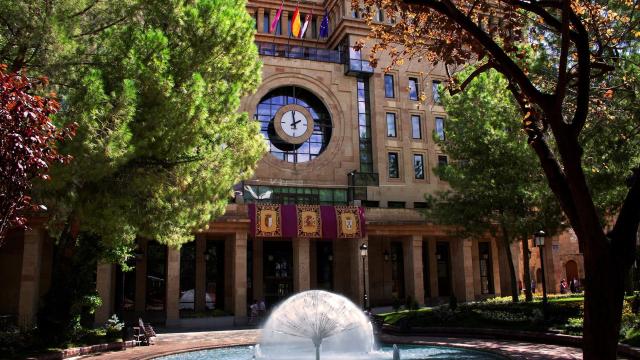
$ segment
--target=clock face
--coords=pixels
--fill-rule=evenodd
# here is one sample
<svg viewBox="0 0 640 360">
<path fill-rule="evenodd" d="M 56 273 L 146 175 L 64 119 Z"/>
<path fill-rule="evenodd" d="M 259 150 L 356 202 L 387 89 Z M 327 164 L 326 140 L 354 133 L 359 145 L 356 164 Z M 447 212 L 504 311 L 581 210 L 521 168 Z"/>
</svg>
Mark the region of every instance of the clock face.
<svg viewBox="0 0 640 360">
<path fill-rule="evenodd" d="M 261 124 L 261 131 L 267 142 L 271 155 L 283 161 L 294 163 L 300 163 L 312 161 L 320 155 L 326 149 L 330 142 L 333 128 L 329 111 L 320 98 L 309 90 L 294 86 L 287 86 L 274 89 L 262 97 L 256 108 L 255 119 Z"/>
<path fill-rule="evenodd" d="M 308 110 L 299 105 L 291 104 L 280 108 L 274 117 L 273 122 L 274 122 L 273 127 L 277 137 L 286 144 L 295 145 L 299 145 L 308 139 L 313 134 L 313 119 Z"/>
<path fill-rule="evenodd" d="M 284 112 L 280 120 L 280 125 L 284 133 L 289 136 L 293 138 L 298 138 L 304 136 L 307 132 L 308 127 L 309 129 L 309 121 L 302 112 L 294 110 Z"/>
</svg>

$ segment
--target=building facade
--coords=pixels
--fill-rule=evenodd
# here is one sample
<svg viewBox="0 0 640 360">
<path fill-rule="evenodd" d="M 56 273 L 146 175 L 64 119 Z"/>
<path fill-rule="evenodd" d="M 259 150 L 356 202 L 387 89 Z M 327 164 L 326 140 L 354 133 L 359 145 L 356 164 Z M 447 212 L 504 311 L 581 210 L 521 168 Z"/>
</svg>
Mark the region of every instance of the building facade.
<svg viewBox="0 0 640 360">
<path fill-rule="evenodd" d="M 429 222 L 419 210 L 425 207 L 425 195 L 447 187 L 433 172 L 433 167 L 447 165 L 447 156 L 441 152 L 434 139 L 446 135 L 446 115 L 434 89 L 446 78 L 443 69 L 412 61 L 386 74 L 379 68 L 373 69 L 367 60 L 368 48 L 356 52 L 352 46 L 369 33 L 366 24 L 352 11 L 348 0 L 309 1 L 299 4 L 303 22 L 308 13 L 311 21 L 302 40 L 288 35 L 295 2 L 286 3 L 274 35 L 268 31 L 281 3 L 276 0 L 251 0 L 246 8 L 256 21 L 256 41 L 263 63 L 263 82 L 255 93 L 242 99 L 241 108 L 259 122 L 269 150 L 259 164 L 254 177 L 237 186 L 235 199 L 228 205 L 226 214 L 194 234 L 195 241 L 175 250 L 147 240 L 139 240 L 133 271 L 124 273 L 114 264 L 100 264 L 96 270 L 96 287 L 104 302 L 96 315 L 96 323 L 103 323 L 113 312 L 132 320 L 138 316 L 167 325 L 193 324 L 196 318 L 229 314 L 237 324 L 246 322 L 250 303 L 264 299 L 268 308 L 295 292 L 311 289 L 324 289 L 343 294 L 358 304 L 374 307 L 416 301 L 419 305 L 441 303 L 454 296 L 461 302 L 510 293 L 505 248 L 493 239 L 463 239 L 450 236 L 445 229 Z M 33 321 L 40 296 L 47 292 L 52 245 L 41 228 L 36 226 L 12 235 L 22 239 L 0 249 L 0 266 L 13 295 L 0 304 L 0 313 L 17 314 L 21 325 Z M 545 258 L 550 284 L 558 283 L 564 257 L 551 250 Z M 285 223 L 302 219 L 302 211 L 309 210 L 319 232 L 304 233 L 304 224 L 288 231 Z M 324 13 L 328 14 L 328 37 L 319 37 Z M 351 227 L 351 220 L 357 222 L 355 233 L 343 233 Z M 261 216 L 259 211 L 273 211 L 274 218 Z M 359 215 L 340 218 L 344 211 Z M 581 258 L 577 260 L 581 278 L 583 274 Z M 368 247 L 365 257 L 360 250 L 363 244 Z M 390 22 L 380 13 L 377 21 Z"/>
</svg>

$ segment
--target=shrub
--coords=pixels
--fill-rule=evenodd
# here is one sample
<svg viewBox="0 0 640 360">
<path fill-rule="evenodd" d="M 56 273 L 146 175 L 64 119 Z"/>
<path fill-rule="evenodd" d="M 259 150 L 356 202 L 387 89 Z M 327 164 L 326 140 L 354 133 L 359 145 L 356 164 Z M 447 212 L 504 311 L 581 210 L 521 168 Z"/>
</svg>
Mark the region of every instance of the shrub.
<svg viewBox="0 0 640 360">
<path fill-rule="evenodd" d="M 452 294 L 449 299 L 449 308 L 451 311 L 455 311 L 456 310 L 458 306 L 458 302 L 456 296 Z"/>
<path fill-rule="evenodd" d="M 113 314 L 105 323 L 103 327 L 106 333 L 107 340 L 114 340 L 122 336 L 122 331 L 124 328 L 125 324 L 119 320 L 116 314 Z"/>
</svg>

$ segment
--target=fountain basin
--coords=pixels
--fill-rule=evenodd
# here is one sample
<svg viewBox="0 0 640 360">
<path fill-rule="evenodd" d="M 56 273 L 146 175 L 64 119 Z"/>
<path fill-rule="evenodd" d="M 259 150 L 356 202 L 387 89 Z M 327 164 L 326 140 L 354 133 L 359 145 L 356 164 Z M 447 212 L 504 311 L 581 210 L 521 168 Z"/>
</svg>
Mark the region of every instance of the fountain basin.
<svg viewBox="0 0 640 360">
<path fill-rule="evenodd" d="M 504 360 L 508 358 L 498 354 L 475 350 L 449 347 L 435 346 L 409 345 L 398 345 L 401 355 L 401 360 L 442 360 L 446 359 L 475 360 Z M 254 346 L 239 346 L 235 347 L 220 348 L 181 353 L 155 358 L 159 360 L 251 360 L 254 354 Z M 323 354 L 323 359 L 340 360 L 359 360 L 363 359 L 372 360 L 380 360 L 384 359 L 389 360 L 393 359 L 392 345 L 388 345 L 384 344 L 380 349 L 375 350 L 368 354 L 359 356 L 356 354 L 335 354 L 332 358 L 331 354 Z M 296 359 L 313 358 L 313 354 L 309 354 L 309 356 L 301 358 L 297 355 Z M 286 356 L 282 359 L 288 359 Z"/>
</svg>

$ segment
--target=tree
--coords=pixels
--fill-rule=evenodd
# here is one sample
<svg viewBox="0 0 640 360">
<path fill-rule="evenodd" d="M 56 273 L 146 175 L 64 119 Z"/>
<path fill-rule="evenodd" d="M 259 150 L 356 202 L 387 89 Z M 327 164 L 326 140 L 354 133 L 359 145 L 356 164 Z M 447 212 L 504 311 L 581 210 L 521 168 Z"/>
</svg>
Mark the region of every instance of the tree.
<svg viewBox="0 0 640 360">
<path fill-rule="evenodd" d="M 519 290 L 510 244 L 519 239 L 523 244 L 523 256 L 525 268 L 524 284 L 527 300 L 531 301 L 531 286 L 528 265 L 528 239 L 538 228 L 544 228 L 550 235 L 562 228 L 562 216 L 555 200 L 529 151 L 526 135 L 515 125 L 520 116 L 518 106 L 506 86 L 506 82 L 495 70 L 480 75 L 468 87 L 465 92 L 452 96 L 443 93 L 441 98 L 448 115 L 445 139 L 438 140 L 442 150 L 455 160 L 447 166 L 436 167 L 436 174 L 449 183 L 452 190 L 441 192 L 429 197 L 431 205 L 427 211 L 428 217 L 445 224 L 454 225 L 455 232 L 462 237 L 491 235 L 500 241 L 507 256 L 511 280 L 512 301 L 518 302 Z"/>
<path fill-rule="evenodd" d="M 104 2 L 96 0 L 48 2 L 18 1 L 0 1 L 3 12 L 0 36 L 0 57 L 16 68 L 27 66 L 48 75 L 62 98 L 62 108 L 56 120 L 61 124 L 77 121 L 77 137 L 60 148 L 60 152 L 75 157 L 71 166 L 52 168 L 53 181 L 40 186 L 37 195 L 49 208 L 50 230 L 58 242 L 53 283 L 41 313 L 38 326 L 60 341 L 72 333 L 79 313 L 76 304 L 83 302 L 84 291 L 69 291 L 92 276 L 75 270 L 74 254 L 81 248 L 95 248 L 95 256 L 122 262 L 129 256 L 138 236 L 173 246 L 192 240 L 194 230 L 201 228 L 223 212 L 234 184 L 249 176 L 265 149 L 257 124 L 249 120 L 247 114 L 237 112 L 240 98 L 257 88 L 260 78 L 260 62 L 254 42 L 254 25 L 243 1 L 223 0 L 172 1 L 160 0 L 145 1 L 123 0 Z"/>
<path fill-rule="evenodd" d="M 42 83 L 46 84 L 46 78 L 35 80 L 30 79 L 24 74 L 6 73 L 7 65 L 0 65 L 0 231 L 0 246 L 2 246 L 7 230 L 12 227 L 21 227 L 26 225 L 26 211 L 37 211 L 45 209 L 44 205 L 33 203 L 30 192 L 34 178 L 48 179 L 48 169 L 51 163 L 66 162 L 69 158 L 58 153 L 56 144 L 73 133 L 73 128 L 60 130 L 51 122 L 51 116 L 58 111 L 59 105 L 54 99 L 32 94 L 36 86 Z"/>
<path fill-rule="evenodd" d="M 364 0 L 370 22 L 374 9 L 380 8 L 396 21 L 392 26 L 378 24 L 373 26 L 372 35 L 378 42 L 373 47 L 373 64 L 377 62 L 375 52 L 388 51 L 392 58 L 391 65 L 410 59 L 444 64 L 450 75 L 451 91 L 462 91 L 481 73 L 494 69 L 504 77 L 523 114 L 522 126 L 546 176 L 549 185 L 576 234 L 583 250 L 586 275 L 585 290 L 583 350 L 585 359 L 615 359 L 623 300 L 624 280 L 634 260 L 636 235 L 640 218 L 640 169 L 637 163 L 630 163 L 625 169 L 629 179 L 624 198 L 616 204 L 614 213 L 604 218 L 596 209 L 597 194 L 592 191 L 585 175 L 587 159 L 583 158 L 583 136 L 594 120 L 587 117 L 595 105 L 606 105 L 606 98 L 616 92 L 614 88 L 623 80 L 609 75 L 621 62 L 620 56 L 637 44 L 640 3 L 633 1 L 588 2 L 583 0 L 504 0 L 496 1 L 406 0 L 402 3 L 385 0 Z M 526 55 L 527 42 L 537 51 L 546 55 L 545 71 L 538 73 L 521 61 Z M 452 73 L 455 68 L 474 67 L 469 76 L 463 79 Z M 615 218 L 611 227 L 606 226 Z"/>
</svg>

